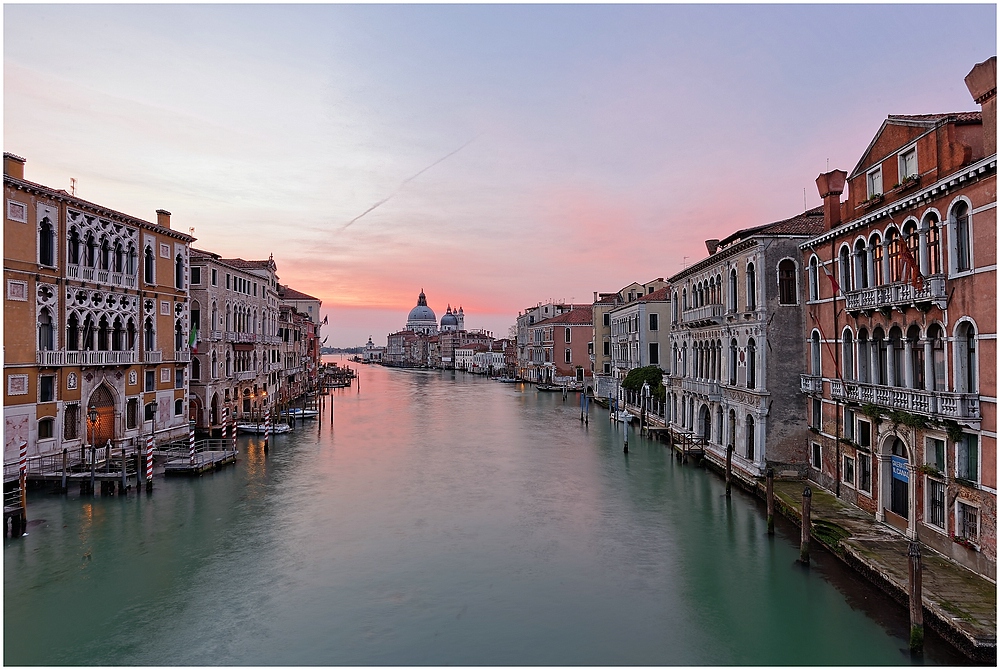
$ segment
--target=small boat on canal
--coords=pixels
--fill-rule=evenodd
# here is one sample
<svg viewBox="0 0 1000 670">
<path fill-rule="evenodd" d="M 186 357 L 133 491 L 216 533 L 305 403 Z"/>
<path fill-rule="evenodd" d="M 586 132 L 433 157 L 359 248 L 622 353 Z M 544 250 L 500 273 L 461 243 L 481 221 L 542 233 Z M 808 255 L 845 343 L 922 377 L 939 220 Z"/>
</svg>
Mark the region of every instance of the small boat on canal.
<svg viewBox="0 0 1000 670">
<path fill-rule="evenodd" d="M 289 408 L 286 413 L 293 419 L 316 419 L 319 411 L 299 408 Z"/>
<path fill-rule="evenodd" d="M 265 434 L 265 423 L 260 423 L 238 422 L 236 426 L 239 433 L 248 434 Z M 291 427 L 286 423 L 277 423 L 271 426 L 271 433 L 274 434 L 286 433 L 291 431 Z"/>
<path fill-rule="evenodd" d="M 560 386 L 551 384 L 540 383 L 536 385 L 537 391 L 552 392 L 562 391 L 564 387 Z"/>
</svg>

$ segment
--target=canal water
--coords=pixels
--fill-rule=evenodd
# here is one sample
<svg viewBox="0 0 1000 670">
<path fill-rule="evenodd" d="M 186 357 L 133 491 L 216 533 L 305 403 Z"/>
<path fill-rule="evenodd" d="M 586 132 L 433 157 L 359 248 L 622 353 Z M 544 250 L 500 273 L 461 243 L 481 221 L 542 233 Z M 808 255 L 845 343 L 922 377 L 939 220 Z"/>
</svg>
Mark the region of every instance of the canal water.
<svg viewBox="0 0 1000 670">
<path fill-rule="evenodd" d="M 761 503 L 737 491 L 727 501 L 721 480 L 701 468 L 677 463 L 662 444 L 630 435 L 628 456 L 622 453 L 623 432 L 595 405 L 588 426 L 580 422 L 579 398 L 450 372 L 409 371 L 360 366 L 360 386 L 337 391 L 320 421 L 307 421 L 291 434 L 275 437 L 267 457 L 259 440 L 240 437 L 239 465 L 196 479 L 158 480 L 153 496 L 79 498 L 31 492 L 29 535 L 4 546 L 4 664 L 9 665 L 476 665 L 909 664 L 906 612 L 820 552 L 809 569 L 797 565 L 797 528 L 779 522 L 777 536 L 768 538 Z M 963 661 L 931 633 L 923 662 L 954 664 Z"/>
</svg>

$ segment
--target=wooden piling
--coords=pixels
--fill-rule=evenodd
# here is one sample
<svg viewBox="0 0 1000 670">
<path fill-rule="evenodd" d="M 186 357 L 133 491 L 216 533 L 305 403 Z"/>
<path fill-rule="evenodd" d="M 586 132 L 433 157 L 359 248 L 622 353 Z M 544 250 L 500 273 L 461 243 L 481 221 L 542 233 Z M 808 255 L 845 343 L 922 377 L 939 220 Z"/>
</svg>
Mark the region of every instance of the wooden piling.
<svg viewBox="0 0 1000 670">
<path fill-rule="evenodd" d="M 922 566 L 920 545 L 919 541 L 911 541 L 908 548 L 909 566 L 909 598 L 910 632 L 909 646 L 911 653 L 922 653 L 924 636 L 923 625 L 922 600 Z"/>
<path fill-rule="evenodd" d="M 61 488 L 61 493 L 67 493 L 67 477 L 68 455 L 68 449 L 64 447 L 62 454 L 62 465 Z"/>
<path fill-rule="evenodd" d="M 733 450 L 732 445 L 728 445 L 726 452 L 726 460 L 725 483 L 725 493 L 727 497 L 731 497 L 731 483 L 732 461 L 732 454 Z"/>
<path fill-rule="evenodd" d="M 802 496 L 802 517 L 801 530 L 800 553 L 799 561 L 808 566 L 810 561 L 809 556 L 809 550 L 811 527 L 811 502 L 812 492 L 810 487 L 806 486 L 803 491 Z"/>
<path fill-rule="evenodd" d="M 769 466 L 766 470 L 766 496 L 767 518 L 767 535 L 774 535 L 774 469 Z"/>
</svg>

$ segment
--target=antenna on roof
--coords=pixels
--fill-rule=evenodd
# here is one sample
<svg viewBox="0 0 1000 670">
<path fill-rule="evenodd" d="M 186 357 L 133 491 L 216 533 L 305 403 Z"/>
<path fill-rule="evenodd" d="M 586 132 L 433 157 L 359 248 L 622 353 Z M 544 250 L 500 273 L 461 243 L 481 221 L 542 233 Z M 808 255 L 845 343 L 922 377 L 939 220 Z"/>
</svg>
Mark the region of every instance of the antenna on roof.
<svg viewBox="0 0 1000 670">
<path fill-rule="evenodd" d="M 682 263 L 682 267 L 685 268 L 688 266 L 687 259 L 688 261 L 688 256 L 683 256 Z"/>
<path fill-rule="evenodd" d="M 806 193 L 806 189 L 804 186 L 803 191 L 803 210 L 807 210 Z"/>
<path fill-rule="evenodd" d="M 76 179 L 71 177 L 70 180 L 71 191 L 71 195 L 75 197 L 76 181 Z"/>
</svg>

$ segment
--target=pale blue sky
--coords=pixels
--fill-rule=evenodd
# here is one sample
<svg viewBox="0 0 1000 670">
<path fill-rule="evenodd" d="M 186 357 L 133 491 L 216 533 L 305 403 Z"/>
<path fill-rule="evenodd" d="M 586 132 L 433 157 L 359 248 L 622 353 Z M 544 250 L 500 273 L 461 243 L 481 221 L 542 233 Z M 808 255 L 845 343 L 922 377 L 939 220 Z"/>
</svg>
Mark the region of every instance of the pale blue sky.
<svg viewBox="0 0 1000 670">
<path fill-rule="evenodd" d="M 851 169 L 887 114 L 976 110 L 962 80 L 972 66 L 996 53 L 996 5 L 598 5 L 161 5 L 8 5 L 4 7 L 4 149 L 26 157 L 26 178 L 63 189 L 76 177 L 79 196 L 151 220 L 157 207 L 169 209 L 177 228 L 195 227 L 196 246 L 230 256 L 260 258 L 274 252 L 282 281 L 321 298 L 331 317 L 330 344 L 349 346 L 400 328 L 421 287 L 440 317 L 448 302 L 465 306 L 468 325 L 504 333 L 519 309 L 553 297 L 589 301 L 592 293 L 671 274 L 706 253 L 702 240 L 795 214 L 819 203 L 814 178 L 828 166 Z M 391 194 L 387 202 L 345 229 L 345 224 Z M 467 143 L 464 148 L 410 181 L 405 181 Z"/>
</svg>

